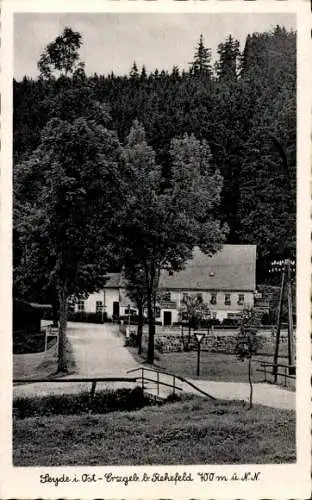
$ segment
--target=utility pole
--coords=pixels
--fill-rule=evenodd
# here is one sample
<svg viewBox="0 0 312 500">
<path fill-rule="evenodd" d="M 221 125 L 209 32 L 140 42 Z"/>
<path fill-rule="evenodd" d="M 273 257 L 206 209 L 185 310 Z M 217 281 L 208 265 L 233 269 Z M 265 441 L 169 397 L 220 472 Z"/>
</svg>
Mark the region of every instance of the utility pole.
<svg viewBox="0 0 312 500">
<path fill-rule="evenodd" d="M 278 309 L 277 320 L 276 339 L 273 365 L 274 383 L 277 383 L 277 377 L 278 369 L 277 369 L 279 349 L 281 328 L 282 310 L 284 299 L 286 282 L 287 280 L 287 295 L 288 317 L 288 356 L 289 374 L 295 374 L 294 357 L 294 342 L 293 319 L 293 311 L 292 290 L 291 267 L 293 264 L 290 259 L 286 259 L 283 263 L 277 263 L 277 265 L 282 265 L 282 275 L 281 286 Z"/>
<path fill-rule="evenodd" d="M 294 342 L 293 319 L 293 314 L 292 297 L 292 293 L 291 270 L 290 261 L 288 262 L 287 271 L 288 287 L 287 291 L 288 311 L 288 350 L 289 370 L 289 374 L 294 374 L 295 369 L 294 364 Z"/>
<path fill-rule="evenodd" d="M 279 349 L 280 337 L 281 325 L 282 311 L 283 299 L 285 287 L 285 268 L 283 265 L 282 270 L 282 277 L 280 294 L 277 315 L 277 323 L 276 336 L 275 349 L 273 361 L 274 366 L 273 369 L 274 379 L 274 383 L 278 382 L 277 381 L 277 372 L 278 372 L 277 368 Z"/>
</svg>

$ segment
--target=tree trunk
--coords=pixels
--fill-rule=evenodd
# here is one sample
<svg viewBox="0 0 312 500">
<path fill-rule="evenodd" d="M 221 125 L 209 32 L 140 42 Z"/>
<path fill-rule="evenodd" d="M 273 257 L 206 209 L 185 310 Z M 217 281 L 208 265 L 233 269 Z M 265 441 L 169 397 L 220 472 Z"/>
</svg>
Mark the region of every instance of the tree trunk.
<svg viewBox="0 0 312 500">
<path fill-rule="evenodd" d="M 137 333 L 138 351 L 139 356 L 142 352 L 142 342 L 143 328 L 144 320 L 143 307 L 138 307 L 138 324 Z"/>
<path fill-rule="evenodd" d="M 253 405 L 253 386 L 252 382 L 251 365 L 251 357 L 250 355 L 248 362 L 248 376 L 250 388 L 250 396 L 249 405 L 249 409 L 251 409 Z"/>
<path fill-rule="evenodd" d="M 58 305 L 57 295 L 55 292 L 55 296 L 52 301 L 52 313 L 53 327 L 58 327 L 59 316 Z"/>
<path fill-rule="evenodd" d="M 154 296 L 150 295 L 147 297 L 148 317 L 148 325 L 149 329 L 148 344 L 148 350 L 147 359 L 148 363 L 149 363 L 153 364 L 154 360 L 154 345 L 155 327 L 155 323 L 154 304 L 153 297 Z"/>
<path fill-rule="evenodd" d="M 65 290 L 65 286 L 59 285 L 58 293 L 59 305 L 59 328 L 58 351 L 58 372 L 68 372 L 68 368 L 67 351 L 66 349 L 67 345 L 67 338 L 66 334 L 67 324 L 67 299 Z"/>
</svg>

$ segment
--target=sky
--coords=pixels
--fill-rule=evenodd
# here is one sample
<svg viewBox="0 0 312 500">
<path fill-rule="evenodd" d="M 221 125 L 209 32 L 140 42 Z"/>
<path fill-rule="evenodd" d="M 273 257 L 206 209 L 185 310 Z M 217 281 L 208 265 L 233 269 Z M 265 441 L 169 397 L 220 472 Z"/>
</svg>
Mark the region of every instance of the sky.
<svg viewBox="0 0 312 500">
<path fill-rule="evenodd" d="M 217 55 L 217 46 L 230 34 L 240 42 L 242 51 L 248 33 L 268 31 L 278 24 L 289 29 L 296 29 L 294 14 L 244 14 L 240 13 L 198 14 L 94 13 L 20 13 L 14 15 L 14 76 L 18 81 L 26 75 L 33 78 L 38 77 L 37 62 L 46 45 L 53 40 L 68 26 L 82 34 L 83 44 L 80 50 L 81 60 L 85 62 L 86 74 L 107 74 L 113 71 L 118 75 L 128 74 L 134 60 L 139 68 L 144 64 L 148 72 L 158 69 L 170 70 L 175 65 L 187 69 L 192 58 L 201 32 L 204 37 L 205 45 L 212 49 L 213 61 Z"/>
</svg>

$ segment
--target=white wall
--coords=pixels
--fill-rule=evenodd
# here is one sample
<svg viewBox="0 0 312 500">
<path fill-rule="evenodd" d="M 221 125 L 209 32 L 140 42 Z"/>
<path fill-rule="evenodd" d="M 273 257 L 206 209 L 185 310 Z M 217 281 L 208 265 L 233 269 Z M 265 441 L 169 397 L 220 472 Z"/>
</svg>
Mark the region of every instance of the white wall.
<svg viewBox="0 0 312 500">
<path fill-rule="evenodd" d="M 97 292 L 90 295 L 88 297 L 84 302 L 84 311 L 88 313 L 95 313 L 96 311 L 96 303 L 97 301 L 101 301 L 104 306 L 104 296 L 102 290 L 101 292 Z M 75 309 L 77 312 L 78 308 L 77 303 Z"/>
<path fill-rule="evenodd" d="M 106 312 L 108 318 L 112 318 L 113 312 L 113 302 L 119 302 L 119 291 L 116 287 L 116 289 L 105 289 L 99 292 L 92 293 L 88 297 L 84 302 L 84 311 L 88 313 L 96 313 L 96 302 L 101 301 L 104 307 L 102 312 Z M 76 302 L 75 307 L 75 311 L 78 311 L 78 305 Z"/>
<path fill-rule="evenodd" d="M 184 292 L 190 295 L 195 295 L 202 293 L 203 300 L 206 304 L 207 302 L 212 318 L 216 312 L 216 318 L 221 321 L 229 316 L 228 314 L 240 313 L 245 307 L 254 305 L 254 296 L 253 292 L 244 292 L 244 304 L 238 304 L 238 297 L 240 292 L 236 291 L 230 292 L 231 296 L 231 305 L 225 305 L 225 292 L 221 291 L 217 291 L 217 301 L 216 305 L 210 304 L 211 296 L 211 292 L 203 291 L 203 292 L 191 292 L 187 290 L 168 290 L 170 293 L 170 298 L 172 302 L 176 302 L 177 308 L 173 309 L 165 308 L 161 310 L 161 314 L 157 321 L 161 320 L 163 324 L 164 316 L 164 311 L 171 311 L 172 323 L 179 322 L 179 311 Z M 119 302 L 120 306 L 120 316 L 126 315 L 125 311 L 129 304 L 132 309 L 137 309 L 126 295 L 124 290 L 106 288 L 100 292 L 91 294 L 85 302 L 85 312 L 96 312 L 96 302 L 101 301 L 105 305 L 104 310 L 107 314 L 107 318 L 112 318 L 113 312 L 113 302 Z M 77 303 L 74 310 L 78 311 Z"/>
<path fill-rule="evenodd" d="M 239 314 L 244 308 L 248 306 L 252 307 L 254 304 L 254 295 L 252 291 L 245 292 L 235 291 L 230 292 L 216 291 L 216 304 L 210 304 L 212 292 L 205 291 L 173 290 L 168 290 L 170 293 L 170 300 L 177 303 L 177 309 L 171 310 L 172 314 L 172 323 L 179 321 L 178 313 L 181 306 L 181 302 L 183 298 L 183 293 L 187 293 L 192 296 L 201 293 L 204 301 L 208 306 L 212 318 L 216 313 L 215 317 L 221 321 L 229 316 L 227 314 Z M 231 305 L 225 305 L 225 293 L 230 293 Z M 244 293 L 244 300 L 243 304 L 238 304 L 238 299 L 240 293 Z M 163 310 L 161 312 L 161 319 L 163 323 Z M 166 310 L 170 309 L 163 309 Z"/>
</svg>

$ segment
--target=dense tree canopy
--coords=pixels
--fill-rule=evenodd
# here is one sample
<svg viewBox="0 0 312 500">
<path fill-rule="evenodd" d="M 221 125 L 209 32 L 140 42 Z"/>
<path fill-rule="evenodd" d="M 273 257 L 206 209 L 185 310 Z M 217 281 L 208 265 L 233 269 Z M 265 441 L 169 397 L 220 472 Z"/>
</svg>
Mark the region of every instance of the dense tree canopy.
<svg viewBox="0 0 312 500">
<path fill-rule="evenodd" d="M 52 117 L 69 120 L 89 109 L 88 119 L 98 119 L 98 113 L 102 114 L 102 123 L 107 125 L 109 113 L 111 117 L 110 128 L 116 131 L 120 141 L 125 141 L 133 120 L 138 119 L 144 127 L 147 141 L 155 152 L 155 161 L 161 168 L 163 177 L 170 187 L 172 172 L 170 151 L 172 139 L 187 134 L 208 142 L 214 160 L 224 180 L 221 195 L 220 216 L 230 227 L 227 242 L 232 243 L 257 243 L 259 258 L 294 253 L 295 241 L 296 139 L 296 34 L 278 26 L 270 32 L 249 34 L 240 54 L 239 43 L 230 35 L 219 44 L 214 73 L 212 68 L 210 51 L 201 35 L 194 52 L 194 59 L 187 71 L 182 71 L 176 66 L 170 71 L 157 70 L 149 74 L 134 62 L 128 76 L 100 75 L 86 76 L 79 65 L 78 48 L 82 40 L 73 33 L 69 33 L 72 48 L 68 53 L 49 49 L 50 53 L 47 63 L 52 72 L 52 61 L 59 58 L 67 69 L 61 72 L 61 78 L 31 80 L 25 77 L 21 82 L 14 82 L 14 162 L 22 161 L 38 146 L 42 129 Z M 64 33 L 55 46 L 61 47 L 64 41 Z"/>
<path fill-rule="evenodd" d="M 21 297 L 31 297 L 51 302 L 60 311 L 60 337 L 59 370 L 67 370 L 65 357 L 67 301 L 70 296 L 83 296 L 104 286 L 106 271 L 113 266 L 123 267 L 129 293 L 138 306 L 142 330 L 143 306 L 148 308 L 149 332 L 148 359 L 154 361 L 155 308 L 160 273 L 180 271 L 196 245 L 211 256 L 224 242 L 257 244 L 259 260 L 267 262 L 269 258 L 295 254 L 296 190 L 296 34 L 278 26 L 270 32 L 249 34 L 241 54 L 238 41 L 230 35 L 218 47 L 216 64 L 212 65 L 212 54 L 201 35 L 188 71 L 173 67 L 170 72 L 158 69 L 151 73 L 133 63 L 128 76 L 100 75 L 86 76 L 79 54 L 82 36 L 68 28 L 45 48 L 38 63 L 40 77 L 36 80 L 25 78 L 13 86 L 14 98 L 14 295 Z"/>
<path fill-rule="evenodd" d="M 225 239 L 227 228 L 221 225 L 216 213 L 219 204 L 222 185 L 222 178 L 213 163 L 209 145 L 204 141 L 198 141 L 193 135 L 171 140 L 170 152 L 171 170 L 170 185 L 163 176 L 161 168 L 156 162 L 156 156 L 151 146 L 147 143 L 144 128 L 135 120 L 123 149 L 124 177 L 127 181 L 127 188 L 123 196 L 123 204 L 118 228 L 120 237 L 119 243 L 126 267 L 129 263 L 130 270 L 135 264 L 145 285 L 149 325 L 148 360 L 153 363 L 154 355 L 155 308 L 160 275 L 162 271 L 173 273 L 182 269 L 185 261 L 191 258 L 193 247 L 198 246 L 210 256 L 220 248 Z"/>
</svg>

